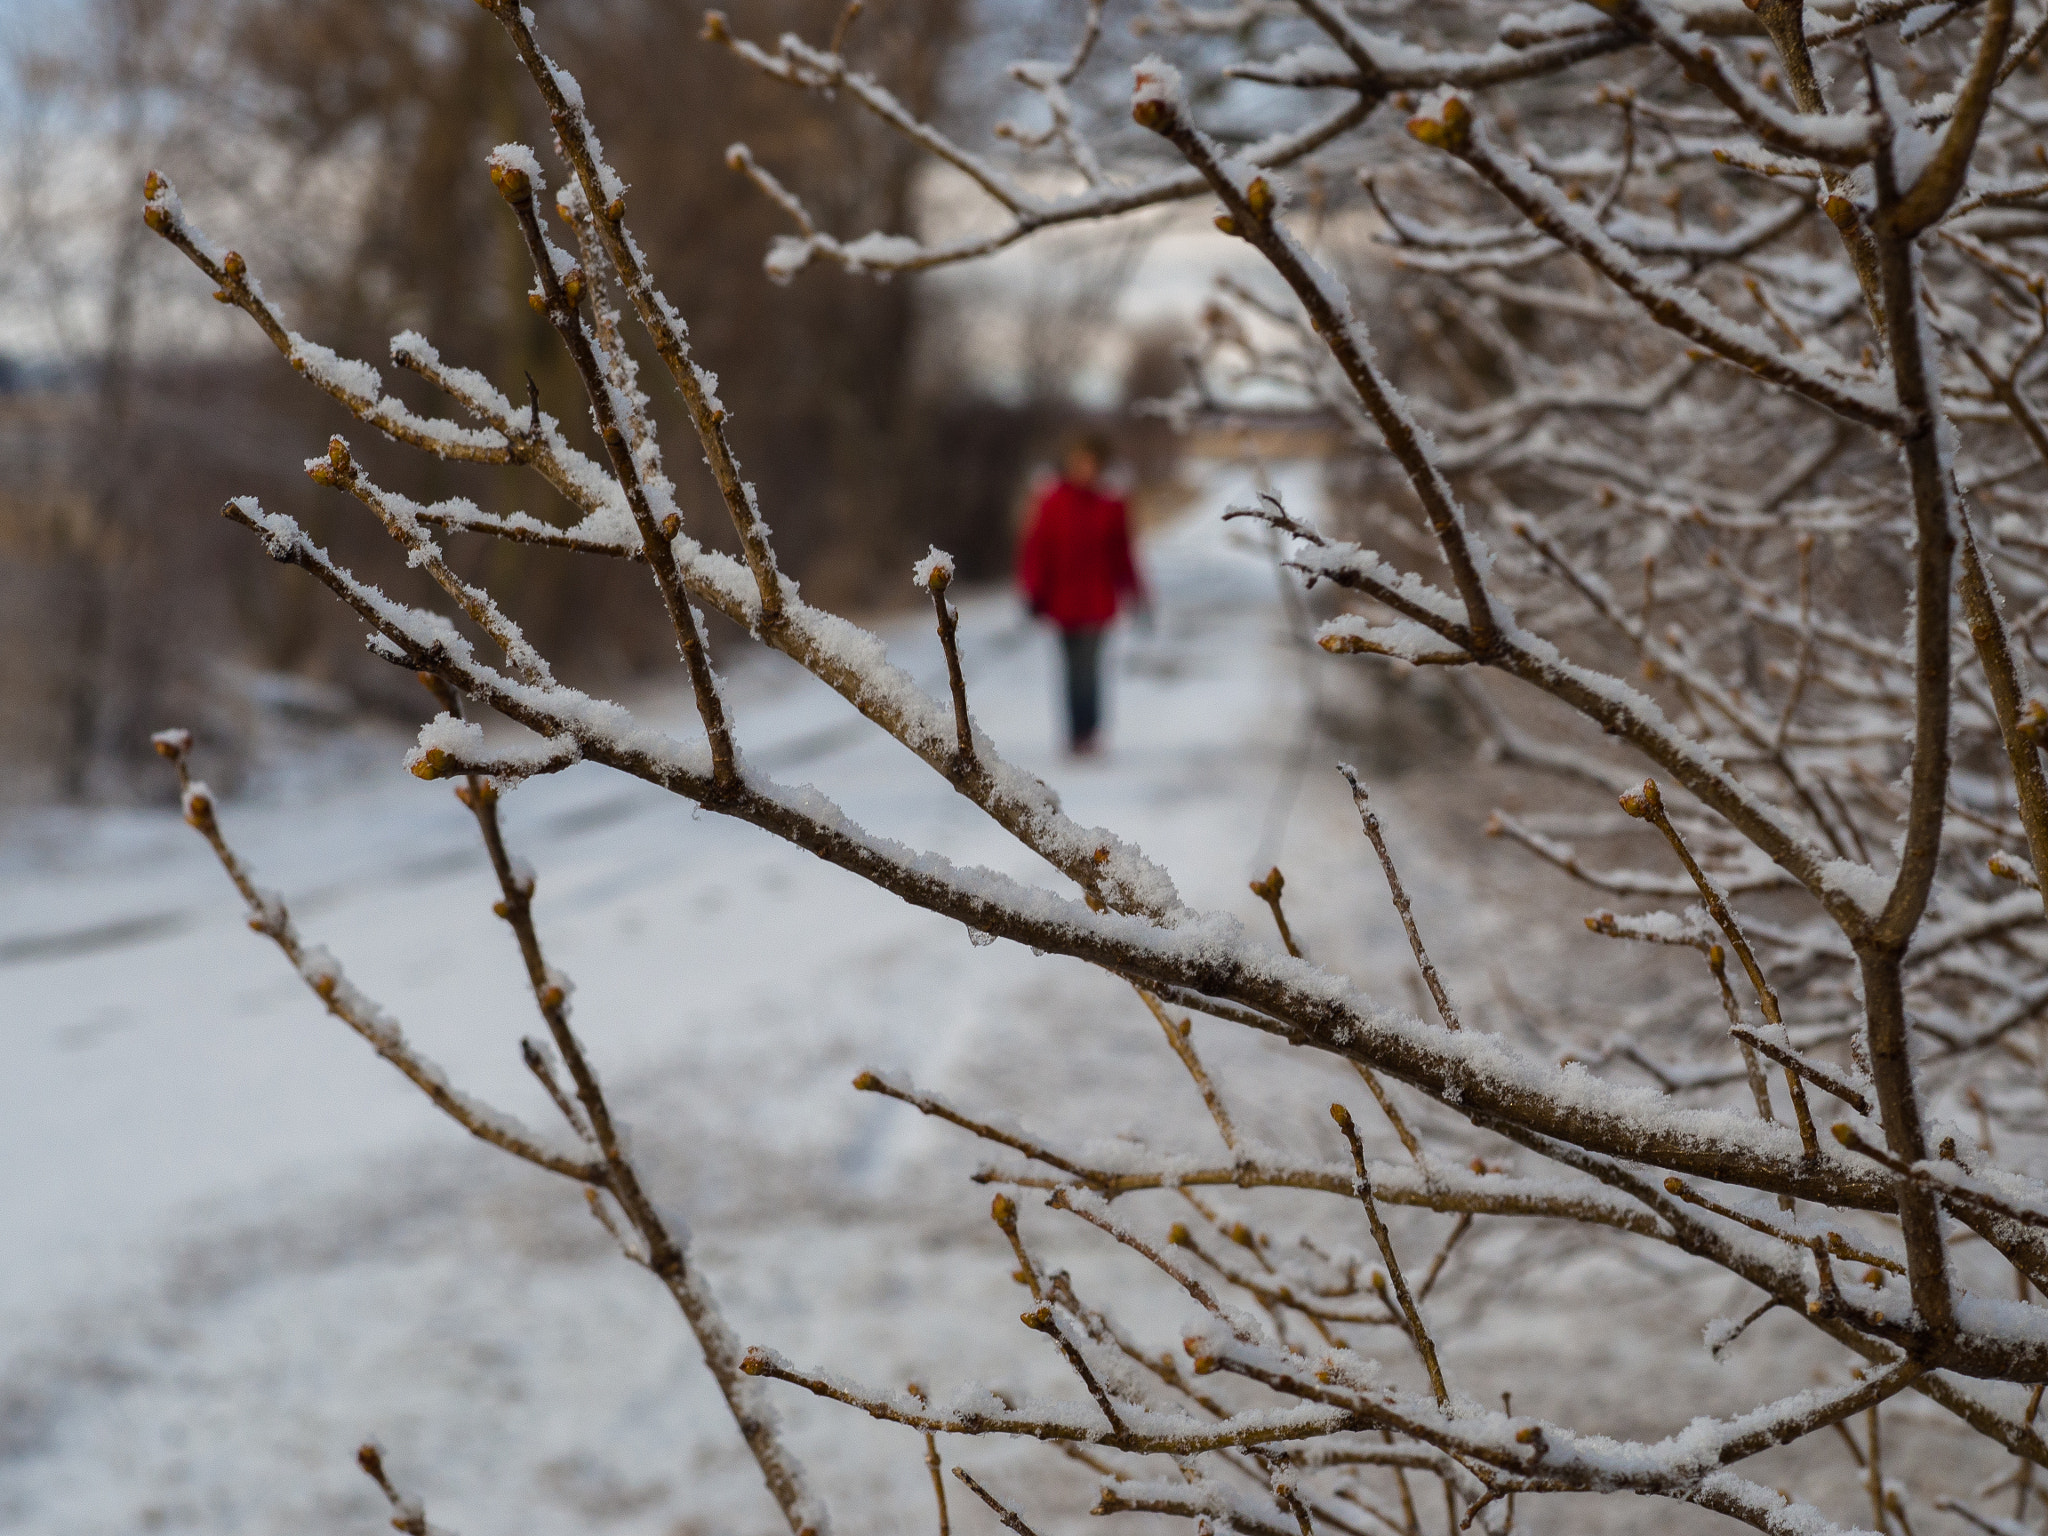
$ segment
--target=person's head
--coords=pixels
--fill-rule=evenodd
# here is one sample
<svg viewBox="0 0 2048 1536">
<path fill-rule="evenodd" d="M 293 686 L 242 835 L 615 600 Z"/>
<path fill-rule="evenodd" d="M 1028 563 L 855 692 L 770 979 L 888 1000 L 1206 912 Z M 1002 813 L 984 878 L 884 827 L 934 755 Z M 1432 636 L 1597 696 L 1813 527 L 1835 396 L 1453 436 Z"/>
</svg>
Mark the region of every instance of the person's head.
<svg viewBox="0 0 2048 1536">
<path fill-rule="evenodd" d="M 1067 482 L 1085 489 L 1094 487 L 1109 457 L 1109 445 L 1101 433 L 1081 433 L 1070 439 L 1065 448 L 1062 463 L 1063 477 Z"/>
</svg>

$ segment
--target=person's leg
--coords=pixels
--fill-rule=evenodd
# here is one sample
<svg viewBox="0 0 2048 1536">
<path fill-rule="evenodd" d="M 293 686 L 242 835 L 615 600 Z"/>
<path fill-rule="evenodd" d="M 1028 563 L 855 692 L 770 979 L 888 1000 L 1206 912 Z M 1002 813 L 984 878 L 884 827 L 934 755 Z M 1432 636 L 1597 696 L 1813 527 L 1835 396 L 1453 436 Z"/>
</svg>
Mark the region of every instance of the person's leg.
<svg viewBox="0 0 2048 1536">
<path fill-rule="evenodd" d="M 1105 631 L 1099 628 L 1088 631 L 1084 649 L 1083 672 L 1085 683 L 1082 706 L 1079 712 L 1080 739 L 1091 744 L 1098 735 L 1102 716 L 1102 693 L 1101 666 L 1104 647 Z"/>
<path fill-rule="evenodd" d="M 1060 635 L 1062 666 L 1063 700 L 1065 706 L 1068 743 L 1070 747 L 1078 740 L 1081 697 L 1083 687 L 1080 647 L 1084 632 L 1062 628 Z"/>
<path fill-rule="evenodd" d="M 1100 721 L 1100 661 L 1103 633 L 1100 628 L 1063 631 L 1070 744 L 1078 750 L 1091 745 Z"/>
</svg>

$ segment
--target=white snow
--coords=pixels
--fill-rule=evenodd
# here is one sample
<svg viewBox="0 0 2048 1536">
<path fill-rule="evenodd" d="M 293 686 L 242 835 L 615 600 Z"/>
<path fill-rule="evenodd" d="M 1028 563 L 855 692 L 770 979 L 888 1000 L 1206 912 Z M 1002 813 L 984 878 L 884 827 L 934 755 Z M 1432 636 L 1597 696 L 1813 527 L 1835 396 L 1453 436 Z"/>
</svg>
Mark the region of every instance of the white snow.
<svg viewBox="0 0 2048 1536">
<path fill-rule="evenodd" d="M 927 588 L 937 587 L 942 588 L 952 582 L 955 571 L 955 563 L 951 554 L 941 550 L 934 545 L 929 547 L 927 555 L 915 562 L 912 568 L 913 580 L 916 585 Z"/>
<path fill-rule="evenodd" d="M 507 142 L 494 147 L 486 159 L 492 166 L 522 173 L 527 176 L 537 196 L 546 184 L 545 177 L 538 160 L 531 148 L 521 143 Z"/>
<path fill-rule="evenodd" d="M 1153 101 L 1177 106 L 1184 98 L 1184 83 L 1180 70 L 1154 53 L 1140 61 L 1133 69 L 1133 105 Z"/>
</svg>

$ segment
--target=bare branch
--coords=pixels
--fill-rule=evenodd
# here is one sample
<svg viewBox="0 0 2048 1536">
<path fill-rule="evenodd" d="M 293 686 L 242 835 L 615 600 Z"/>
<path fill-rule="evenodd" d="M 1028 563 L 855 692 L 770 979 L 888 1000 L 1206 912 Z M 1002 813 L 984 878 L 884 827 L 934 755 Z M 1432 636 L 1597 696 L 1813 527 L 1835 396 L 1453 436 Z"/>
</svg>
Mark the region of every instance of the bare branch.
<svg viewBox="0 0 2048 1536">
<path fill-rule="evenodd" d="M 1424 946 L 1412 915 L 1410 904 L 1386 845 L 1377 816 L 1368 806 L 1366 793 L 1353 768 L 1340 763 L 1339 770 L 1349 785 L 1364 828 L 1383 870 L 1393 903 L 1401 920 L 1411 949 L 1439 1016 L 1446 1028 L 1454 1031 L 1461 1028 L 1461 1021 Z"/>
<path fill-rule="evenodd" d="M 1331 1113 L 1350 1146 L 1356 1172 L 1356 1193 L 1366 1212 L 1374 1239 L 1387 1265 L 1390 1280 L 1439 1405 L 1448 1405 L 1448 1392 L 1433 1343 L 1395 1255 L 1391 1239 L 1373 1199 L 1371 1182 L 1363 1147 L 1348 1111 L 1340 1104 L 1332 1104 Z M 1429 1278 L 1433 1282 L 1436 1271 L 1433 1267 Z"/>
</svg>

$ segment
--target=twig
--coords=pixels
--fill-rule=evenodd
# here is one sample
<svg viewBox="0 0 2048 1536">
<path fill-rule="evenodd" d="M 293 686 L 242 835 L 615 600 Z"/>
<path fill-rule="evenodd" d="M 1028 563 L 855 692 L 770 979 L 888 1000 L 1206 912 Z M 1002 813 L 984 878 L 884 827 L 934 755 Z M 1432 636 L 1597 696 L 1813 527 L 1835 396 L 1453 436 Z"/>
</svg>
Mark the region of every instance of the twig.
<svg viewBox="0 0 2048 1536">
<path fill-rule="evenodd" d="M 1242 183 L 1225 168 L 1217 147 L 1194 127 L 1171 95 L 1141 91 L 1132 110 L 1137 122 L 1169 141 L 1204 178 L 1226 207 L 1230 232 L 1249 240 L 1293 289 L 1418 495 L 1449 568 L 1462 605 L 1472 653 L 1483 658 L 1493 653 L 1499 634 L 1484 577 L 1471 549 L 1462 508 L 1395 389 L 1376 363 L 1362 326 L 1278 218 L 1279 198 L 1266 178 L 1258 175 Z"/>
<path fill-rule="evenodd" d="M 1882 1463 L 1879 1405 L 1873 1403 L 1865 1413 L 1867 1453 L 1866 1474 L 1866 1488 L 1871 1501 L 1875 1527 L 1880 1536 L 1890 1536 L 1890 1526 L 1887 1514 Z"/>
<path fill-rule="evenodd" d="M 2022 1457 L 2016 1480 L 2014 1520 L 2024 1520 L 2035 1475 L 2035 1463 Z M 2043 1400 L 2044 1391 L 2048 1391 L 2048 1382 L 2036 1383 L 2029 1395 L 2024 1421 L 2029 1428 L 2034 1424 Z"/>
<path fill-rule="evenodd" d="M 1350 1147 L 1356 1172 L 1356 1193 L 1365 1210 L 1373 1236 L 1387 1266 L 1390 1279 L 1413 1340 L 1427 1372 L 1432 1389 L 1440 1406 L 1448 1404 L 1449 1396 L 1435 1348 L 1401 1270 L 1389 1234 L 1374 1202 L 1363 1146 L 1348 1110 L 1342 1104 L 1332 1104 L 1331 1113 Z"/>
<path fill-rule="evenodd" d="M 1221 1096 L 1195 1049 L 1191 1038 L 1192 1022 L 1188 1017 L 1175 1022 L 1153 994 L 1134 984 L 1137 993 L 1161 1027 L 1169 1044 L 1193 1080 L 1226 1147 L 1236 1152 L 1238 1146 L 1237 1132 Z"/>
<path fill-rule="evenodd" d="M 2048 1228 L 2048 1212 L 2017 1205 L 1980 1189 L 1936 1179 L 1919 1166 L 1908 1164 L 1885 1149 L 1873 1145 L 1847 1124 L 1838 1122 L 1831 1129 L 1834 1136 L 1843 1146 L 1881 1164 L 1907 1183 L 1939 1199 L 1971 1207 L 2031 1227 Z"/>
<path fill-rule="evenodd" d="M 1753 1040 L 1738 1032 L 1742 1026 L 1740 1008 L 1727 975 L 1725 950 L 1721 944 L 1711 943 L 1707 946 L 1707 956 L 1711 974 L 1716 984 L 1730 1032 L 1736 1037 L 1745 1075 L 1759 1117 L 1766 1122 L 1775 1122 L 1775 1115 L 1767 1077 L 1759 1063 Z"/>
<path fill-rule="evenodd" d="M 1409 1127 L 1387 1090 L 1373 1071 L 1362 1063 L 1354 1062 L 1353 1067 L 1372 1095 L 1405 1149 L 1418 1168 L 1426 1170 L 1426 1161 L 1420 1141 Z"/>
<path fill-rule="evenodd" d="M 1043 1301 L 1043 1292 L 1037 1271 L 1022 1241 L 1018 1225 L 1016 1203 L 1009 1195 L 998 1193 L 992 1201 L 991 1216 L 1009 1241 L 1018 1263 L 1013 1278 L 1027 1287 L 1034 1301 Z"/>
<path fill-rule="evenodd" d="M 1018 1536 L 1036 1536 L 1035 1532 L 1012 1510 L 999 1501 L 962 1467 L 957 1465 L 952 1468 L 953 1475 L 963 1483 L 993 1511 L 1002 1524 Z"/>
<path fill-rule="evenodd" d="M 834 55 L 842 55 L 845 42 L 853 23 L 863 14 L 864 7 L 861 0 L 847 0 L 835 25 L 827 50 Z"/>
<path fill-rule="evenodd" d="M 1408 898 L 1385 842 L 1377 815 L 1369 807 L 1366 793 L 1354 769 L 1347 764 L 1338 764 L 1339 771 L 1348 782 L 1365 831 L 1376 853 L 1388 884 L 1392 900 L 1403 925 L 1410 947 L 1441 1021 L 1450 1031 L 1461 1029 L 1461 1021 L 1427 952 L 1413 918 Z"/>
<path fill-rule="evenodd" d="M 959 615 L 944 595 L 953 577 L 953 558 L 934 547 L 915 567 L 918 582 L 929 594 L 932 600 L 949 679 L 957 741 L 956 758 L 961 771 L 970 772 L 976 767 L 972 727 L 968 711 L 967 695 L 956 639 Z"/>
<path fill-rule="evenodd" d="M 1302 952 L 1292 934 L 1283 911 L 1281 898 L 1285 882 L 1281 870 L 1275 865 L 1263 879 L 1250 882 L 1250 890 L 1267 904 L 1271 912 L 1287 952 L 1297 958 L 1302 958 Z"/>
<path fill-rule="evenodd" d="M 1291 1481 L 1279 1474 L 1276 1467 L 1276 1475 L 1271 1479 L 1270 1487 L 1275 1500 L 1295 1519 L 1300 1536 L 1315 1536 L 1315 1526 L 1309 1510 L 1300 1497 Z"/>
<path fill-rule="evenodd" d="M 625 185 L 601 156 L 579 92 L 571 100 L 573 85 L 540 50 L 532 32 L 532 11 L 514 0 L 483 0 L 508 35 L 546 105 L 560 147 L 574 169 L 583 200 L 619 282 L 682 395 L 721 496 L 739 537 L 759 594 L 763 628 L 777 628 L 785 608 L 785 591 L 768 532 L 727 440 L 724 410 L 690 348 L 681 316 L 658 289 L 625 222 Z"/>
<path fill-rule="evenodd" d="M 754 1410 L 741 1369 L 739 1347 L 707 1282 L 688 1263 L 684 1244 L 646 1192 L 617 1127 L 596 1074 L 569 1024 L 567 980 L 547 964 L 532 913 L 533 877 L 516 868 L 503 837 L 497 787 L 473 775 L 456 793 L 476 822 L 502 896 L 493 909 L 513 931 L 537 1007 L 570 1074 L 589 1136 L 603 1156 L 603 1184 L 645 1246 L 641 1261 L 671 1293 L 698 1340 L 704 1359 L 794 1536 L 824 1536 L 825 1514 L 807 1488 L 802 1468 L 783 1444 L 777 1424 Z M 450 713 L 460 713 L 460 699 L 442 679 L 426 681 Z"/>
<path fill-rule="evenodd" d="M 1738 1041 L 1760 1052 L 1865 1115 L 1872 1113 L 1872 1106 L 1866 1096 L 1840 1076 L 1766 1036 L 1738 1023 L 1730 1031 Z"/>
<path fill-rule="evenodd" d="M 942 1462 L 937 1449 L 935 1436 L 929 1432 L 924 1435 L 926 1450 L 926 1464 L 932 1481 L 936 1503 L 938 1536 L 950 1536 L 950 1525 L 945 1488 L 942 1472 Z"/>
<path fill-rule="evenodd" d="M 928 1430 L 923 1433 L 925 1449 L 925 1463 L 933 1485 L 937 1510 L 938 1536 L 950 1536 L 950 1522 L 945 1488 L 942 1473 L 942 1462 L 937 1449 L 935 1434 Z M 921 1404 L 929 1403 L 929 1399 L 923 1388 L 916 1382 L 907 1383 L 906 1391 Z"/>
<path fill-rule="evenodd" d="M 1081 1351 L 1061 1326 L 1053 1307 L 1048 1303 L 1043 1302 L 1020 1316 L 1025 1326 L 1053 1339 L 1100 1408 L 1114 1436 L 1120 1439 L 1128 1434 L 1127 1427 L 1115 1408 L 1111 1399 Z"/>
<path fill-rule="evenodd" d="M 1713 1200 L 1675 1177 L 1667 1177 L 1662 1185 L 1667 1192 L 1691 1204 L 1760 1233 L 1791 1245 L 1804 1247 L 1820 1240 L 1827 1254 L 1854 1262 L 1870 1265 L 1890 1273 L 1905 1275 L 1905 1267 L 1893 1259 L 1849 1244 L 1837 1233 L 1831 1231 L 1819 1238 L 1795 1234 Z"/>
<path fill-rule="evenodd" d="M 1695 885 L 1709 913 L 1729 941 L 1755 991 L 1767 1023 L 1775 1027 L 1782 1024 L 1779 1003 L 1720 888 L 1699 865 L 1667 813 L 1655 779 L 1646 779 L 1640 790 L 1625 792 L 1620 798 L 1621 809 L 1633 818 L 1649 822 L 1664 835 Z M 1802 1077 L 1788 1062 L 1783 1069 L 1803 1147 L 1809 1159 L 1819 1156 L 1819 1145 Z"/>
<path fill-rule="evenodd" d="M 1460 1215 L 1451 1232 L 1432 1260 L 1416 1293 L 1417 1302 L 1427 1299 L 1457 1244 L 1470 1231 L 1475 1219 L 1473 1213 L 1465 1212 Z"/>
<path fill-rule="evenodd" d="M 1087 1184 L 1098 1182 L 1091 1171 L 1047 1147 L 1019 1135 L 973 1119 L 933 1096 L 893 1083 L 874 1071 L 864 1071 L 855 1077 L 852 1086 L 859 1091 L 880 1093 L 915 1107 L 924 1113 L 957 1125 L 983 1138 L 1011 1148 L 1036 1161 L 1043 1162 Z"/>
<path fill-rule="evenodd" d="M 359 1466 L 380 1489 L 391 1509 L 390 1525 L 405 1536 L 436 1536 L 435 1529 L 427 1520 L 423 1503 L 415 1496 L 401 1492 L 390 1479 L 384 1466 L 382 1449 L 375 1441 L 367 1441 L 359 1447 L 356 1458 Z"/>
<path fill-rule="evenodd" d="M 346 1024 L 413 1083 L 442 1111 L 474 1136 L 541 1168 L 584 1183 L 603 1183 L 608 1175 L 604 1163 L 554 1152 L 531 1138 L 515 1120 L 450 1088 L 443 1073 L 412 1048 L 399 1025 L 349 981 L 337 962 L 324 951 L 306 948 L 280 895 L 260 889 L 224 837 L 208 786 L 191 778 L 187 761 L 192 738 L 186 730 L 160 731 L 153 739 L 158 753 L 170 760 L 177 771 L 185 820 L 204 837 L 245 903 L 251 928 L 270 939 L 331 1014 Z"/>
<path fill-rule="evenodd" d="M 513 212 L 532 262 L 544 312 L 578 370 L 616 479 L 625 496 L 683 656 L 699 714 L 711 748 L 714 779 L 721 788 L 731 788 L 739 777 L 725 706 L 671 544 L 681 522 L 669 525 L 656 513 L 642 468 L 615 410 L 614 394 L 577 306 L 587 279 L 573 267 L 565 277 L 556 270 L 555 250 L 540 223 L 536 208 L 532 156 L 523 165 L 503 147 L 492 156 L 492 182 Z"/>
<path fill-rule="evenodd" d="M 1175 1282 L 1200 1306 L 1228 1328 L 1242 1342 L 1254 1342 L 1254 1336 L 1247 1326 L 1230 1315 L 1211 1291 L 1197 1279 L 1170 1261 L 1152 1244 L 1084 1199 L 1078 1199 L 1066 1188 L 1056 1188 L 1048 1194 L 1047 1204 L 1052 1208 L 1069 1212 L 1089 1223 L 1148 1260 Z"/>
<path fill-rule="evenodd" d="M 766 610 L 729 577 L 738 571 L 726 557 L 700 550 L 680 572 L 689 595 L 797 662 L 947 779 L 997 823 L 1111 908 L 1167 918 L 1180 908 L 1174 900 L 1160 901 L 1154 867 L 1126 844 L 1106 863 L 1104 842 L 1085 837 L 1028 775 L 994 771 L 991 762 L 960 774 L 953 733 L 932 730 L 922 691 L 898 668 L 852 660 L 835 638 L 844 622 L 810 608 L 776 582 L 782 605 Z M 246 309 L 298 369 L 367 424 L 442 456 L 492 463 L 527 463 L 586 517 L 605 521 L 630 510 L 624 493 L 606 471 L 569 446 L 554 423 L 514 409 L 480 375 L 445 365 L 427 342 L 409 332 L 394 341 L 393 359 L 453 396 L 490 425 L 480 432 L 445 422 L 421 423 L 391 396 L 372 398 L 353 391 L 368 365 L 340 358 L 292 333 L 262 300 L 239 258 L 228 252 L 229 273 L 185 215 L 168 180 L 151 173 L 146 218 L 215 282 L 233 284 L 230 301 Z M 565 534 L 527 517 L 500 518 L 425 508 L 420 521 L 646 563 L 646 546 L 631 536 L 617 540 Z M 300 564 L 375 626 L 383 616 L 371 595 L 302 539 L 277 540 L 272 520 L 236 501 L 224 512 L 266 538 L 275 558 Z"/>
<path fill-rule="evenodd" d="M 530 1037 L 521 1040 L 522 1055 L 526 1065 L 543 1087 L 560 1112 L 582 1138 L 588 1141 L 594 1139 L 584 1114 L 565 1093 L 556 1079 L 542 1043 Z"/>
<path fill-rule="evenodd" d="M 1737 1322 L 1734 1326 L 1711 1345 L 1710 1352 L 1717 1361 L 1723 1352 L 1746 1332 L 1756 1322 L 1781 1304 L 1776 1297 L 1767 1299 Z"/>
</svg>

